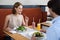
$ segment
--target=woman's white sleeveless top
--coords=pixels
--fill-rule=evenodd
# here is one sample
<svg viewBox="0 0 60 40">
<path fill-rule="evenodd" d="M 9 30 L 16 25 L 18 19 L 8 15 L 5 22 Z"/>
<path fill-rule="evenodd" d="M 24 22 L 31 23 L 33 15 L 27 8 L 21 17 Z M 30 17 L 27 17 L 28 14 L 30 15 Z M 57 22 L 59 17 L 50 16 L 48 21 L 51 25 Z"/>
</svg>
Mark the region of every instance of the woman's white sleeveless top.
<svg viewBox="0 0 60 40">
<path fill-rule="evenodd" d="M 9 15 L 10 17 L 8 27 L 12 28 L 21 26 L 23 22 L 23 15 L 17 15 L 17 16 L 13 14 Z"/>
</svg>

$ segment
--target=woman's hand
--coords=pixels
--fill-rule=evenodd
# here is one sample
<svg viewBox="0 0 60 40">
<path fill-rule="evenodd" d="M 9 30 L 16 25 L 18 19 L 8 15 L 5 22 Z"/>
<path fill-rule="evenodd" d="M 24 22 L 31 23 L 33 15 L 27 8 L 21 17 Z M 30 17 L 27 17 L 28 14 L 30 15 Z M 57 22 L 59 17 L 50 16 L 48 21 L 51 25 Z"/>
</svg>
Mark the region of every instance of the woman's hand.
<svg viewBox="0 0 60 40">
<path fill-rule="evenodd" d="M 2 30 L 9 31 L 12 29 L 8 27 Z"/>
<path fill-rule="evenodd" d="M 25 18 L 25 22 L 27 27 L 28 25 L 28 23 L 29 19 L 26 15 Z"/>
<path fill-rule="evenodd" d="M 28 22 L 29 20 L 29 19 L 26 15 L 25 17 L 25 21 Z"/>
</svg>

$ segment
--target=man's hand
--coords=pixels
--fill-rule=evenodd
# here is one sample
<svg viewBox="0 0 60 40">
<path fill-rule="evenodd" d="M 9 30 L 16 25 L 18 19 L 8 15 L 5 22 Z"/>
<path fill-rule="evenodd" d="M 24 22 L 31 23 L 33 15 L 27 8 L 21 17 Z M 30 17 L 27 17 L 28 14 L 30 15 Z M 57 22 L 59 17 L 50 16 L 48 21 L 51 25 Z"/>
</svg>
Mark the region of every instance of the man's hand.
<svg viewBox="0 0 60 40">
<path fill-rule="evenodd" d="M 46 30 L 41 29 L 40 31 L 46 33 Z"/>
</svg>

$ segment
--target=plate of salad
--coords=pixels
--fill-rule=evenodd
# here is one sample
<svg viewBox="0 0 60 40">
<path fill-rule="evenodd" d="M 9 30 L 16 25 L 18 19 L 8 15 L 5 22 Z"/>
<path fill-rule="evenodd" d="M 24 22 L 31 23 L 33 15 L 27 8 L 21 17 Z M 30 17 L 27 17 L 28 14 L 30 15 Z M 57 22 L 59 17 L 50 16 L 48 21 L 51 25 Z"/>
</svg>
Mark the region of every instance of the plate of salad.
<svg viewBox="0 0 60 40">
<path fill-rule="evenodd" d="M 19 26 L 16 30 L 21 32 L 26 31 L 26 30 L 25 26 Z"/>
</svg>

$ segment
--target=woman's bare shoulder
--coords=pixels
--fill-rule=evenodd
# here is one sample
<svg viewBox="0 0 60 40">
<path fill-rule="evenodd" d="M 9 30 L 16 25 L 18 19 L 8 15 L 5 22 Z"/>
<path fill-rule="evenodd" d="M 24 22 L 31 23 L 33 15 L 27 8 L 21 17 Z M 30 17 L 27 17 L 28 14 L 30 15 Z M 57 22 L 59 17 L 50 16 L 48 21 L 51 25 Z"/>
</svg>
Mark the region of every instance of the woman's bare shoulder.
<svg viewBox="0 0 60 40">
<path fill-rule="evenodd" d="M 9 19 L 10 18 L 12 14 L 10 14 L 5 17 Z"/>
</svg>

